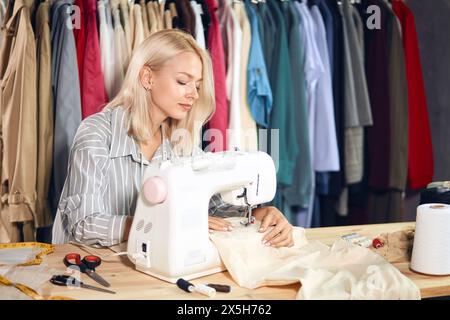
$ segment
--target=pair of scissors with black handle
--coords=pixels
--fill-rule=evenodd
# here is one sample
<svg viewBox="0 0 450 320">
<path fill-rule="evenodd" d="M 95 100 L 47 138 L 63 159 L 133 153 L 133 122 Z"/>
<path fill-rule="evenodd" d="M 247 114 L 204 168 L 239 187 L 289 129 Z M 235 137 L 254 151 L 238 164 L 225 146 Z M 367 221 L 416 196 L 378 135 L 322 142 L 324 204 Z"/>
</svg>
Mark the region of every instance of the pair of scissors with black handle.
<svg viewBox="0 0 450 320">
<path fill-rule="evenodd" d="M 80 254 L 76 253 L 68 253 L 64 259 L 64 263 L 67 267 L 75 269 L 87 274 L 91 278 L 100 284 L 106 287 L 110 287 L 110 284 L 106 280 L 96 273 L 95 268 L 101 264 L 101 260 L 100 257 L 93 255 L 87 255 L 82 260 Z"/>
<path fill-rule="evenodd" d="M 62 286 L 75 287 L 79 287 L 98 291 L 113 294 L 117 293 L 116 292 L 101 288 L 85 284 L 82 282 L 73 277 L 66 275 L 54 275 L 50 280 L 51 283 L 57 285 Z"/>
</svg>

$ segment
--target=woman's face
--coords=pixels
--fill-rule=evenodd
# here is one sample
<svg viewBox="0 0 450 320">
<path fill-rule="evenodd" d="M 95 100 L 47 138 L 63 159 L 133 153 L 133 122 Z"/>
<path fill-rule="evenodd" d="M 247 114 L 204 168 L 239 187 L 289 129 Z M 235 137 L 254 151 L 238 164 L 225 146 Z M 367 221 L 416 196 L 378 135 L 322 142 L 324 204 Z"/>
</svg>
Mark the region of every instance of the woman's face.
<svg viewBox="0 0 450 320">
<path fill-rule="evenodd" d="M 202 63 L 200 59 L 195 53 L 186 52 L 177 55 L 166 61 L 160 70 L 151 72 L 151 81 L 153 84 L 151 87 L 150 104 L 158 113 L 162 113 L 163 117 L 169 117 L 178 120 L 184 119 L 199 96 L 199 89 L 202 78 Z"/>
</svg>

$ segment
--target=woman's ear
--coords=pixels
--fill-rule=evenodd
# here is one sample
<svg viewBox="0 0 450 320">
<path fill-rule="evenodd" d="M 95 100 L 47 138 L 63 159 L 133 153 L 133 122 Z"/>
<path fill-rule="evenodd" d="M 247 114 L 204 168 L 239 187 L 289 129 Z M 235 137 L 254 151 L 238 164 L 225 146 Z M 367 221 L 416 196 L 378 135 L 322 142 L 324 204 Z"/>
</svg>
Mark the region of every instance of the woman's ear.
<svg viewBox="0 0 450 320">
<path fill-rule="evenodd" d="M 141 84 L 145 89 L 147 91 L 151 90 L 151 89 L 153 85 L 153 73 L 150 67 L 146 65 L 144 65 L 141 69 L 139 73 L 139 77 Z"/>
</svg>

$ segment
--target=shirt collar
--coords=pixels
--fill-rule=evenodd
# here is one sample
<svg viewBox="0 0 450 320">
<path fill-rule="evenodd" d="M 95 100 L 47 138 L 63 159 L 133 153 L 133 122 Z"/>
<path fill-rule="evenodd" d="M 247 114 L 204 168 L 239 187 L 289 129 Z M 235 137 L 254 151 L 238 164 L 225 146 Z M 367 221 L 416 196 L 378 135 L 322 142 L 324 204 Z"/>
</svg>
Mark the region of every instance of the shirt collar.
<svg viewBox="0 0 450 320">
<path fill-rule="evenodd" d="M 140 162 L 140 152 L 137 141 L 128 135 L 128 131 L 126 123 L 127 117 L 125 112 L 122 107 L 117 107 L 112 109 L 111 114 L 111 133 L 112 135 L 111 139 L 110 158 L 122 157 L 131 155 L 134 161 Z"/>
<path fill-rule="evenodd" d="M 128 135 L 127 120 L 127 115 L 125 111 L 122 107 L 117 107 L 112 109 L 111 114 L 111 135 L 112 133 L 110 152 L 109 156 L 112 158 L 131 156 L 134 161 L 141 162 L 141 158 L 144 164 L 149 164 L 148 160 L 142 155 L 137 141 Z M 168 139 L 165 137 L 164 126 L 162 126 L 163 130 L 163 141 L 162 143 L 155 152 L 153 159 L 158 158 L 166 158 L 171 155 L 172 151 Z"/>
</svg>

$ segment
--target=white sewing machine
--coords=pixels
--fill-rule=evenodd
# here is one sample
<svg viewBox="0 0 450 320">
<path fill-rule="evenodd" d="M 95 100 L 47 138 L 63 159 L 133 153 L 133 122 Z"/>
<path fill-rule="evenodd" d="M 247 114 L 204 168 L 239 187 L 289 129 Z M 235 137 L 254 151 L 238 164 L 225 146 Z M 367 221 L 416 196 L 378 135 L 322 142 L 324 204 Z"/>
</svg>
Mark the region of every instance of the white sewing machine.
<svg viewBox="0 0 450 320">
<path fill-rule="evenodd" d="M 210 198 L 219 192 L 225 202 L 248 207 L 247 215 L 242 222 L 248 224 L 251 220 L 251 209 L 257 205 L 271 201 L 276 193 L 276 175 L 274 163 L 271 157 L 263 152 L 233 152 L 208 153 L 198 156 L 168 160 L 146 168 L 141 191 L 138 198 L 136 209 L 128 240 L 128 257 L 136 265 L 136 269 L 153 276 L 174 283 L 180 278 L 188 280 L 225 270 L 216 248 L 209 238 L 208 213 Z"/>
</svg>

